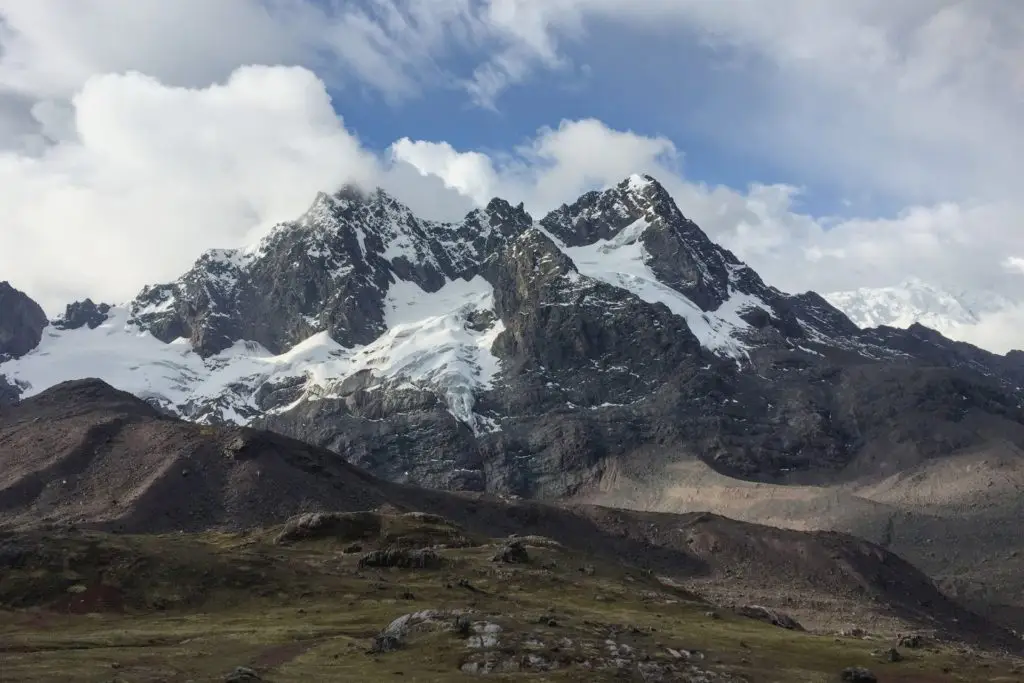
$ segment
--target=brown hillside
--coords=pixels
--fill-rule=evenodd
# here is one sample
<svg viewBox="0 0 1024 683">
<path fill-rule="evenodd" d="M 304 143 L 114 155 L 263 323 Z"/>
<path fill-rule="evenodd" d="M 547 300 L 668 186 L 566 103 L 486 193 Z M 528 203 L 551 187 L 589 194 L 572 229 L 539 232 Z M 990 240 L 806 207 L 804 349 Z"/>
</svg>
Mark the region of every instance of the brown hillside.
<svg viewBox="0 0 1024 683">
<path fill-rule="evenodd" d="M 0 524 L 13 530 L 72 525 L 110 531 L 147 534 L 172 531 L 243 530 L 276 524 L 297 513 L 314 510 L 349 511 L 390 508 L 439 514 L 474 534 L 492 538 L 512 533 L 543 535 L 595 557 L 646 568 L 728 603 L 754 602 L 784 608 L 810 620 L 823 611 L 853 622 L 873 620 L 895 627 L 905 623 L 1013 648 L 1020 641 L 949 600 L 917 569 L 881 547 L 844 534 L 800 532 L 744 523 L 706 514 L 656 514 L 586 506 L 569 507 L 449 493 L 384 482 L 344 462 L 337 454 L 270 433 L 242 428 L 198 426 L 165 416 L 141 401 L 94 379 L 67 382 L 0 412 Z"/>
</svg>

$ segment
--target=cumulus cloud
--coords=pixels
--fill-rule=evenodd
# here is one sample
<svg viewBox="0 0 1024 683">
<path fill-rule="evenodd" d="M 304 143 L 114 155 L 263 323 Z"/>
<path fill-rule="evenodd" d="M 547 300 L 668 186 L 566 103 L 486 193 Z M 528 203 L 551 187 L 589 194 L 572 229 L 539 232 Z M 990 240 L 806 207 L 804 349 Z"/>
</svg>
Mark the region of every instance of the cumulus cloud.
<svg viewBox="0 0 1024 683">
<path fill-rule="evenodd" d="M 173 87 L 139 73 L 93 76 L 71 100 L 70 111 L 40 111 L 57 139 L 36 154 L 12 150 L 0 153 L 0 276 L 33 294 L 53 314 L 72 299 L 87 297 L 124 302 L 144 284 L 176 278 L 207 248 L 240 246 L 256 240 L 272 224 L 299 216 L 319 190 L 332 190 L 345 183 L 383 187 L 400 195 L 415 210 L 427 216 L 445 218 L 463 215 L 474 207 L 473 199 L 447 190 L 439 176 L 426 177 L 408 164 L 389 162 L 364 148 L 335 112 L 324 83 L 310 71 L 297 67 L 242 67 L 221 83 L 202 88 Z"/>
<path fill-rule="evenodd" d="M 397 139 L 383 155 L 368 151 L 342 123 L 322 81 L 304 68 L 244 66 L 222 83 L 203 88 L 172 87 L 137 73 L 88 79 L 67 114 L 49 112 L 60 139 L 38 155 L 10 152 L 0 154 L 0 200 L 5 228 L 0 234 L 0 272 L 41 299 L 52 312 L 66 301 L 87 295 L 108 300 L 125 300 L 144 284 L 176 277 L 206 248 L 238 246 L 256 239 L 270 224 L 298 216 L 317 191 L 349 182 L 386 187 L 425 216 L 452 219 L 496 196 L 523 202 L 537 216 L 588 190 L 614 184 L 632 172 L 646 172 L 660 178 L 686 214 L 784 290 L 830 290 L 889 285 L 911 274 L 955 289 L 984 286 L 1008 293 L 1019 285 L 1021 259 L 1005 256 L 1024 252 L 1024 235 L 1015 229 L 1024 213 L 1017 204 L 941 204 L 911 208 L 891 219 L 837 221 L 812 217 L 795 209 L 800 190 L 786 185 L 753 185 L 743 190 L 692 182 L 681 173 L 681 153 L 670 140 L 613 129 L 596 120 L 563 121 L 502 155 L 456 149 L 447 142 Z M 1013 328 L 1004 315 L 976 334 L 993 337 Z"/>
<path fill-rule="evenodd" d="M 135 74 L 98 76 L 89 80 L 73 100 L 73 138 L 48 146 L 40 155 L 0 152 L 0 203 L 4 230 L 0 231 L 0 273 L 40 297 L 51 311 L 63 300 L 82 295 L 121 300 L 144 282 L 175 276 L 205 248 L 239 242 L 266 223 L 291 217 L 319 190 L 347 181 L 372 182 L 376 162 L 340 124 L 321 81 L 305 69 L 249 67 L 236 71 L 225 83 L 200 89 L 167 87 L 151 77 Z"/>
<path fill-rule="evenodd" d="M 999 199 L 1018 194 L 1024 171 L 1024 134 L 1017 123 L 1024 117 L 1024 9 L 1014 3 L 985 0 L 851 0 L 843 3 L 800 0 L 718 2 L 714 0 L 449 0 L 354 0 L 340 4 L 303 0 L 186 0 L 170 3 L 159 0 L 0 0 L 0 90 L 36 99 L 60 99 L 77 90 L 91 74 L 138 70 L 171 85 L 201 87 L 224 79 L 235 67 L 253 63 L 304 64 L 337 88 L 357 82 L 395 102 L 429 89 L 463 87 L 478 104 L 497 108 L 506 89 L 567 67 L 584 67 L 598 52 L 630 65 L 657 54 L 677 55 L 681 64 L 703 63 L 689 78 L 668 78 L 661 70 L 627 69 L 625 78 L 643 83 L 647 96 L 636 106 L 679 108 L 691 131 L 749 158 L 765 159 L 795 175 L 812 174 L 858 194 L 868 192 L 908 203 Z M 690 86 L 693 77 L 701 79 L 698 103 Z M 623 83 L 609 81 L 610 97 Z"/>
<path fill-rule="evenodd" d="M 646 172 L 661 176 L 674 176 L 678 155 L 674 144 L 665 138 L 641 136 L 628 131 L 615 131 L 593 118 L 577 121 L 564 121 L 555 129 L 547 128 L 540 130 L 535 138 L 517 147 L 513 153 L 497 159 L 476 151 L 459 152 L 446 142 L 413 141 L 404 137 L 390 146 L 392 158 L 415 167 L 424 175 L 441 177 L 446 186 L 482 204 L 495 195 L 523 201 L 531 212 L 540 213 L 550 210 L 588 190 L 616 183 L 631 173 Z"/>
<path fill-rule="evenodd" d="M 312 4 L 282 0 L 261 3 L 244 0 L 181 0 L 169 3 L 158 0 L 47 0 L 43 2 L 0 1 L 2 24 L 0 60 L 0 87 L 43 99 L 70 97 L 93 75 L 138 70 L 173 85 L 204 86 L 227 77 L 237 66 L 250 63 L 292 63 L 309 58 L 314 47 L 311 28 L 318 16 Z"/>
<path fill-rule="evenodd" d="M 253 64 L 303 65 L 314 70 L 332 86 L 342 88 L 358 83 L 395 102 L 414 96 L 429 86 L 453 86 L 456 78 L 437 63 L 451 45 L 476 42 L 485 31 L 474 19 L 467 0 L 385 3 L 374 0 L 356 0 L 344 3 L 325 3 L 308 0 L 93 0 L 0 0 L 0 121 L 17 108 L 21 119 L 36 100 L 67 100 L 94 75 L 138 71 L 173 86 L 200 87 L 225 80 L 237 67 Z M 0 145 L 12 143 L 0 127 Z"/>
<path fill-rule="evenodd" d="M 1002 263 L 1003 267 L 1010 271 L 1024 275 L 1024 258 L 1017 256 L 1009 256 Z"/>
<path fill-rule="evenodd" d="M 853 0 L 849 2 L 718 0 L 457 0 L 325 3 L 308 0 L 46 0 L 0 0 L 0 151 L 0 274 L 42 299 L 51 313 L 72 297 L 127 298 L 143 283 L 177 276 L 203 248 L 244 244 L 272 222 L 301 213 L 315 192 L 350 180 L 385 186 L 426 216 L 452 218 L 496 195 L 523 202 L 536 214 L 634 172 L 649 172 L 662 180 L 687 215 L 783 289 L 824 291 L 890 285 L 914 275 L 956 292 L 994 292 L 1016 300 L 1024 271 L 1023 190 L 1024 12 L 1016 4 L 975 0 Z M 686 176 L 684 152 L 667 137 L 613 129 L 594 119 L 564 121 L 500 152 L 456 148 L 442 140 L 399 139 L 383 152 L 367 150 L 337 115 L 368 90 L 396 104 L 432 88 L 463 88 L 478 105 L 500 108 L 508 89 L 559 70 L 570 73 L 599 51 L 627 63 L 644 50 L 671 53 L 682 46 L 705 63 L 701 117 L 687 116 L 688 133 L 749 160 L 768 159 L 797 178 L 826 178 L 856 194 L 881 194 L 903 209 L 857 219 L 810 215 L 802 207 L 803 189 L 787 183 L 754 183 L 742 188 L 707 185 Z M 675 110 L 690 102 L 690 82 L 627 69 L 649 94 L 623 111 L 640 116 L 646 108 Z M 1024 320 L 1012 306 L 989 313 L 963 337 L 1003 349 Z M 586 40 L 614 29 L 615 44 Z M 254 63 L 302 65 L 311 69 L 249 66 Z M 614 81 L 601 94 L 614 97 Z"/>
<path fill-rule="evenodd" d="M 986 312 L 980 315 L 979 323 L 969 326 L 962 326 L 956 329 L 950 330 L 947 336 L 979 346 L 998 353 L 1004 353 L 1015 349 L 1020 350 L 1024 345 L 1021 332 L 1024 327 L 1024 306 L 1014 304 L 1002 309 Z"/>
<path fill-rule="evenodd" d="M 674 49 L 656 36 L 669 33 L 676 44 L 706 43 L 711 49 L 703 58 L 729 66 L 728 80 L 746 82 L 748 101 L 741 104 L 729 97 L 706 116 L 701 132 L 724 145 L 735 144 L 749 155 L 767 156 L 794 169 L 912 201 L 958 200 L 1001 197 L 1020 190 L 1024 139 L 1018 123 L 1024 115 L 1020 64 L 1024 63 L 1024 8 L 1014 3 L 953 0 L 912 0 L 896 3 L 874 0 L 823 3 L 809 0 L 719 2 L 652 0 L 624 3 L 613 0 L 560 0 L 538 3 L 527 0 L 494 0 L 488 18 L 506 39 L 505 47 L 480 72 L 496 83 L 491 71 L 509 63 L 504 85 L 525 81 L 539 69 L 588 53 L 578 34 L 588 26 L 614 22 L 618 35 L 629 36 L 629 30 L 648 36 L 663 50 Z M 633 76 L 647 81 L 653 96 L 685 105 L 685 84 L 641 71 Z M 615 50 L 614 45 L 601 45 L 601 50 Z"/>
<path fill-rule="evenodd" d="M 537 215 L 587 190 L 612 184 L 633 172 L 649 172 L 661 180 L 683 211 L 712 237 L 752 265 L 772 284 L 789 291 L 813 289 L 821 292 L 891 286 L 912 276 L 939 285 L 955 295 L 966 291 L 983 319 L 979 326 L 946 330 L 957 337 L 1003 351 L 1021 344 L 1021 312 L 1005 302 L 1018 299 L 1024 258 L 1006 257 L 1006 253 L 1024 253 L 1024 234 L 1016 228 L 1024 221 L 1024 206 L 1015 202 L 947 203 L 909 207 L 890 219 L 840 219 L 812 216 L 798 210 L 799 189 L 788 185 L 754 184 L 743 190 L 692 182 L 680 173 L 680 153 L 669 140 L 613 130 L 596 120 L 563 121 L 557 128 L 543 129 L 514 155 L 496 160 L 475 150 L 457 151 L 449 143 L 400 140 L 392 146 L 392 155 L 428 176 L 440 177 L 446 186 L 480 203 L 494 194 L 523 202 Z"/>
</svg>

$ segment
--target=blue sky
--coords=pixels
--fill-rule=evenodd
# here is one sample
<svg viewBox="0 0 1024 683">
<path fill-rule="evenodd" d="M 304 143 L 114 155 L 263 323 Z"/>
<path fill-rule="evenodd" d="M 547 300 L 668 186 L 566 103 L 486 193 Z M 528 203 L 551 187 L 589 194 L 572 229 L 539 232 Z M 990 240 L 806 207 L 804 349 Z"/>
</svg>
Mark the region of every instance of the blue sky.
<svg viewBox="0 0 1024 683">
<path fill-rule="evenodd" d="M 72 297 L 124 300 L 145 283 L 176 277 L 203 249 L 244 245 L 274 222 L 300 214 L 317 191 L 348 182 L 383 185 L 424 215 L 453 217 L 498 194 L 540 213 L 634 172 L 654 173 L 697 224 L 782 289 L 831 291 L 892 286 L 911 276 L 993 305 L 994 323 L 961 335 L 996 348 L 1018 343 L 1024 324 L 1024 185 L 1024 4 L 1013 0 L 550 0 L 34 0 L 0 0 L 0 278 L 13 280 L 53 309 Z"/>
<path fill-rule="evenodd" d="M 586 41 L 572 41 L 565 52 L 566 64 L 503 91 L 493 108 L 476 105 L 457 85 L 442 85 L 397 102 L 366 86 L 330 88 L 337 109 L 347 123 L 369 146 L 383 150 L 399 136 L 428 140 L 445 140 L 459 149 L 507 150 L 534 137 L 539 129 L 565 119 L 597 118 L 616 130 L 630 130 L 641 135 L 669 137 L 681 152 L 686 175 L 709 184 L 742 188 L 753 182 L 791 184 L 805 189 L 800 198 L 801 208 L 816 214 L 850 213 L 854 199 L 863 213 L 888 209 L 883 200 L 867 201 L 854 185 L 845 187 L 835 179 L 811 176 L 786 164 L 786 159 L 745 144 L 742 130 L 724 131 L 730 120 L 722 114 L 732 108 L 757 106 L 765 64 L 703 44 L 697 34 L 665 32 L 649 34 L 602 21 L 588 26 Z M 457 74 L 470 75 L 477 56 L 462 54 L 445 65 Z M 600 47 L 612 43 L 614 51 Z"/>
</svg>

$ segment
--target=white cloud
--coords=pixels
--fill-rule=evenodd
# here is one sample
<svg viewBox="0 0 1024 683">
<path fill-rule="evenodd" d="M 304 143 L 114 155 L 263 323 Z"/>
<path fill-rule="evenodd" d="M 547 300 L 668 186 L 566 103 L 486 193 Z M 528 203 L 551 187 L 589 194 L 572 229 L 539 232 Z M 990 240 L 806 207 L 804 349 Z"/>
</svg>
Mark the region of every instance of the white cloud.
<svg viewBox="0 0 1024 683">
<path fill-rule="evenodd" d="M 843 220 L 811 217 L 795 209 L 799 189 L 784 185 L 752 185 L 743 191 L 691 182 L 678 172 L 679 153 L 670 141 L 610 129 L 597 120 L 563 121 L 558 128 L 540 130 L 536 138 L 518 149 L 515 156 L 497 160 L 476 151 L 459 152 L 447 143 L 400 140 L 392 148 L 393 155 L 424 173 L 442 178 L 445 185 L 481 203 L 494 194 L 522 202 L 537 215 L 589 189 L 614 183 L 632 172 L 650 172 L 661 180 L 684 212 L 714 238 L 756 268 L 769 283 L 791 292 L 812 289 L 822 292 L 894 285 L 912 276 L 957 292 L 967 291 L 975 295 L 989 291 L 1018 301 L 1019 277 L 1010 270 L 1024 267 L 1024 259 L 1006 257 L 1006 253 L 1024 253 L 1024 234 L 1016 228 L 1024 221 L 1024 205 L 1008 202 L 957 204 L 948 202 L 909 208 L 892 218 Z M 958 338 L 1002 351 L 1024 343 L 1022 310 L 1012 308 L 984 311 L 981 325 L 950 330 Z"/>
<path fill-rule="evenodd" d="M 1014 256 L 1009 256 L 1002 263 L 1003 267 L 1012 272 L 1015 272 L 1020 274 L 1024 274 L 1024 257 Z"/>
<path fill-rule="evenodd" d="M 955 330 L 951 330 L 949 335 L 961 341 L 965 341 L 998 353 L 1005 353 L 1011 350 L 1024 348 L 1024 336 L 1022 332 L 1024 328 L 1024 305 L 1012 305 L 1004 309 L 987 312 L 981 315 L 978 323 L 971 326 L 964 326 Z"/>
<path fill-rule="evenodd" d="M 354 178 L 391 187 L 417 211 L 450 218 L 496 195 L 524 202 L 535 214 L 636 171 L 650 172 L 664 181 L 687 215 L 782 288 L 832 290 L 895 284 L 911 274 L 955 291 L 996 291 L 1017 300 L 1024 248 L 1022 189 L 1024 174 L 1024 12 L 1017 4 L 990 0 L 852 0 L 848 2 L 724 0 L 457 0 L 327 3 L 298 0 L 38 0 L 0 0 L 0 151 L 0 246 L 0 274 L 43 299 L 49 309 L 73 297 L 125 298 L 144 282 L 176 276 L 203 248 L 241 243 L 268 222 L 300 213 L 314 192 Z M 588 49 L 611 54 L 628 66 L 649 41 L 651 50 L 709 44 L 698 57 L 717 73 L 699 93 L 728 82 L 728 98 L 712 101 L 705 120 L 688 118 L 689 132 L 753 160 L 768 159 L 797 178 L 829 178 L 852 196 L 878 192 L 906 206 L 893 217 L 843 220 L 807 215 L 798 208 L 802 190 L 786 184 L 753 184 L 741 190 L 700 184 L 681 175 L 682 152 L 667 138 L 613 130 L 596 120 L 565 121 L 502 153 L 454 148 L 443 141 L 399 140 L 381 157 L 364 149 L 334 113 L 322 80 L 339 93 L 341 112 L 359 82 L 396 103 L 430 88 L 464 87 L 479 104 L 500 106 L 505 89 L 555 70 L 585 65 Z M 650 94 L 627 111 L 688 105 L 690 83 L 637 69 Z M 1005 309 L 969 333 L 998 347 L 1016 334 L 1018 314 Z M 585 38 L 613 24 L 624 41 L 593 47 Z M 316 71 L 255 67 L 250 63 L 303 64 Z"/>
<path fill-rule="evenodd" d="M 137 70 L 174 85 L 201 86 L 226 78 L 236 66 L 251 63 L 292 63 L 310 56 L 309 22 L 316 18 L 311 4 L 275 0 L 264 5 L 246 0 L 175 0 L 42 0 L 35 2 L 0 0 L 0 14 L 5 28 L 0 55 L 0 87 L 43 98 L 70 97 L 93 75 Z"/>
<path fill-rule="evenodd" d="M 242 241 L 257 225 L 294 216 L 319 188 L 328 188 L 348 179 L 372 182 L 377 163 L 341 125 L 321 82 L 310 72 L 295 68 L 248 67 L 235 72 L 226 83 L 202 89 L 171 88 L 143 75 L 101 76 L 89 80 L 73 101 L 76 138 L 49 147 L 39 157 L 0 152 L 0 222 L 0 273 L 40 297 L 51 311 L 61 302 L 77 296 L 123 299 L 144 282 L 177 276 L 203 249 Z"/>
<path fill-rule="evenodd" d="M 253 63 L 304 64 L 335 86 L 358 81 L 396 102 L 427 89 L 464 86 L 477 102 L 492 107 L 506 88 L 568 66 L 586 67 L 587 56 L 599 51 L 627 64 L 644 64 L 644 55 L 677 51 L 681 60 L 706 62 L 698 74 L 702 102 L 693 100 L 689 80 L 639 68 L 626 72 L 650 93 L 641 106 L 679 107 L 690 131 L 751 158 L 767 159 L 797 177 L 813 174 L 859 194 L 868 190 L 909 202 L 989 200 L 1017 195 L 1024 172 L 1024 134 L 1017 123 L 1024 117 L 1024 7 L 997 0 L 850 0 L 846 2 L 733 0 L 457 0 L 354 0 L 344 3 L 303 0 L 182 0 L 176 3 L 159 0 L 0 0 L 0 89 L 39 99 L 65 98 L 94 74 L 138 70 L 171 85 L 201 87 L 223 79 L 236 67 Z M 596 44 L 586 39 L 599 28 L 614 32 L 615 41 Z"/>
<path fill-rule="evenodd" d="M 709 62 L 741 59 L 728 78 L 750 81 L 745 103 L 729 99 L 708 118 L 703 134 L 799 170 L 915 200 L 1002 198 L 1019 189 L 1024 170 L 1024 136 L 1018 123 L 1024 116 L 1020 65 L 1024 63 L 1024 7 L 1012 2 L 938 0 L 818 2 L 814 0 L 730 0 L 645 0 L 629 3 L 612 0 L 494 0 L 490 20 L 507 38 L 507 46 L 483 73 L 512 62 L 505 83 L 525 80 L 532 72 L 525 65 L 561 64 L 571 53 L 586 51 L 576 46 L 581 27 L 597 21 L 613 22 L 622 36 L 674 34 L 681 45 L 703 40 L 725 50 L 726 56 L 704 55 Z M 652 97 L 679 94 L 685 87 L 662 75 L 636 72 L 636 78 L 649 79 Z M 536 59 L 514 58 L 525 53 Z"/>
<path fill-rule="evenodd" d="M 664 138 L 652 138 L 610 129 L 598 120 L 586 119 L 579 121 L 564 121 L 555 129 L 542 129 L 534 139 L 516 148 L 513 154 L 496 159 L 475 151 L 459 152 L 446 142 L 411 141 L 405 137 L 390 147 L 393 158 L 410 164 L 425 174 L 442 178 L 447 186 L 482 204 L 495 195 L 524 202 L 531 212 L 539 214 L 572 200 L 587 190 L 615 183 L 631 173 L 649 172 L 662 177 L 674 175 L 678 155 L 672 142 Z"/>
<path fill-rule="evenodd" d="M 679 173 L 680 154 L 671 141 L 608 128 L 597 120 L 563 121 L 504 155 L 458 150 L 447 143 L 399 139 L 382 158 L 364 149 L 337 117 L 322 82 L 306 69 L 281 67 L 243 67 L 221 84 L 202 88 L 171 87 L 139 74 L 93 77 L 73 99 L 70 132 L 66 114 L 49 112 L 61 140 L 37 156 L 8 152 L 0 154 L 0 203 L 5 230 L 0 235 L 0 272 L 56 310 L 64 302 L 87 295 L 108 300 L 125 300 L 144 284 L 176 277 L 207 247 L 244 245 L 272 222 L 296 217 L 309 203 L 314 192 L 350 181 L 385 186 L 422 214 L 451 219 L 495 196 L 523 202 L 536 216 L 593 188 L 613 184 L 632 172 L 649 172 L 662 180 L 684 211 L 712 236 L 757 268 L 769 282 L 790 290 L 813 288 L 823 291 L 892 284 L 911 274 L 953 289 L 986 285 L 1013 295 L 1019 277 L 1001 265 L 1020 265 L 1006 254 L 1024 253 L 1024 236 L 1015 230 L 1024 212 L 1014 204 L 938 205 L 911 209 L 892 219 L 823 221 L 795 211 L 796 189 L 785 185 L 753 185 L 745 191 L 690 182 Z M 978 334 L 1003 335 L 1012 325 L 994 321 Z"/>
<path fill-rule="evenodd" d="M 0 0 L 0 121 L 14 94 L 28 107 L 36 100 L 67 100 L 95 75 L 139 71 L 172 86 L 201 87 L 226 79 L 237 67 L 253 64 L 304 65 L 338 88 L 357 82 L 393 101 L 414 96 L 427 86 L 453 86 L 455 79 L 436 61 L 448 51 L 449 44 L 478 42 L 484 28 L 473 19 L 469 0 L 438 0 L 432 3 L 406 2 L 396 4 L 367 0 L 339 3 L 305 0 L 63 0 Z"/>
<path fill-rule="evenodd" d="M 0 275 L 35 296 L 51 314 L 71 300 L 86 297 L 121 302 L 133 296 L 142 285 L 176 278 L 207 248 L 239 246 L 251 242 L 272 223 L 298 217 L 319 190 L 331 190 L 346 182 L 382 186 L 397 193 L 415 210 L 432 217 L 458 217 L 474 207 L 473 200 L 446 190 L 438 177 L 425 177 L 404 163 L 387 163 L 365 149 L 337 116 L 324 85 L 311 71 L 296 67 L 242 67 L 221 83 L 202 88 L 173 87 L 138 73 L 92 77 L 72 100 L 69 113 L 52 109 L 42 115 L 61 141 L 44 147 L 38 155 L 11 150 L 0 154 Z"/>
<path fill-rule="evenodd" d="M 413 141 L 408 138 L 401 138 L 390 146 L 391 157 L 394 161 L 408 163 L 423 176 L 432 176 L 440 179 L 446 188 L 454 190 L 470 199 L 477 205 L 485 204 L 494 194 L 494 190 L 499 186 L 499 179 L 491 159 L 485 154 L 473 151 L 459 152 L 446 142 Z"/>
</svg>

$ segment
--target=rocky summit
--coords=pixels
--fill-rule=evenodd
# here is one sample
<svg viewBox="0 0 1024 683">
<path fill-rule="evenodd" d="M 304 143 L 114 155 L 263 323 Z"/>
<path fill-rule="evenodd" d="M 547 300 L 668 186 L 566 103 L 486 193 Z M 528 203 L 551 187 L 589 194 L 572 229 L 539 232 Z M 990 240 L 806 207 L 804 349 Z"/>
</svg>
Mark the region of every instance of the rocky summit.
<svg viewBox="0 0 1024 683">
<path fill-rule="evenodd" d="M 432 486 L 554 498 L 585 493 L 613 471 L 642 475 L 683 458 L 696 458 L 726 475 L 762 481 L 841 479 L 878 467 L 905 467 L 993 442 L 1024 445 L 1020 355 L 997 356 L 920 327 L 861 329 L 815 292 L 790 295 L 772 287 L 689 220 L 655 178 L 634 175 L 613 187 L 588 193 L 538 220 L 500 198 L 453 224 L 423 220 L 382 190 L 321 193 L 302 217 L 279 225 L 250 249 L 207 251 L 175 282 L 147 287 L 126 306 L 77 302 L 48 327 L 37 305 L 5 284 L 1 300 L 3 321 L 0 374 L 6 396 L 29 396 L 65 380 L 95 375 L 189 421 L 261 426 L 335 451 L 382 477 Z"/>
</svg>

